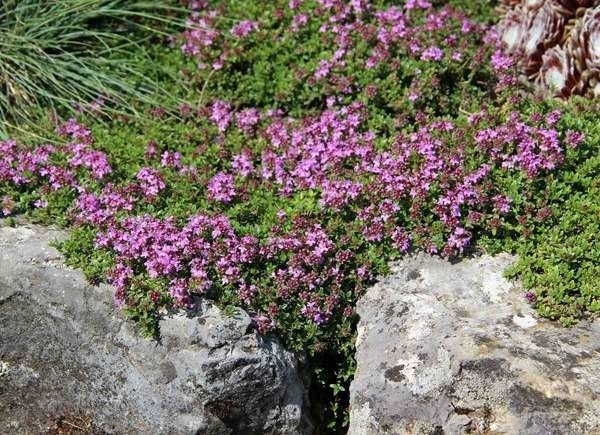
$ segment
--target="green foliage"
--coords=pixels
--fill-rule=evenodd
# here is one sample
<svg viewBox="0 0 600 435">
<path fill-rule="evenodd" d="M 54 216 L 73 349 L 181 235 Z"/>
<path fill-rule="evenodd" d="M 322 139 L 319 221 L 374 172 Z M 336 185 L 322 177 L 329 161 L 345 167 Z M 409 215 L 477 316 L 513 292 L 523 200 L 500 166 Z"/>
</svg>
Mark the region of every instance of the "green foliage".
<svg viewBox="0 0 600 435">
<path fill-rule="evenodd" d="M 336 96 L 341 104 L 352 102 L 359 98 L 368 104 L 372 124 L 368 126 L 384 135 L 395 130 L 398 123 L 410 124 L 418 112 L 423 111 L 429 115 L 455 115 L 460 111 L 475 111 L 481 102 L 491 97 L 490 70 L 485 62 L 477 61 L 478 69 L 472 69 L 473 59 L 481 54 L 474 48 L 479 48 L 476 35 L 461 34 L 465 48 L 461 48 L 462 61 L 441 64 L 416 59 L 390 52 L 390 59 L 404 58 L 401 62 L 384 62 L 373 69 L 365 68 L 365 62 L 374 46 L 361 40 L 346 61 L 348 66 L 340 75 L 351 79 L 352 87 L 362 92 L 369 84 L 377 88 L 376 95 L 369 96 L 344 91 L 327 80 L 314 81 L 312 76 L 320 61 L 332 58 L 335 42 L 319 31 L 320 23 L 312 19 L 295 33 L 289 30 L 296 11 L 288 9 L 286 0 L 277 0 L 270 2 L 256 2 L 252 1 L 226 2 L 227 17 L 261 21 L 262 30 L 239 41 L 228 41 L 235 49 L 217 75 L 210 69 L 198 70 L 193 60 L 186 60 L 191 86 L 197 89 L 202 104 L 214 98 L 232 102 L 238 108 L 251 107 L 278 108 L 296 118 L 318 113 L 324 107 L 326 96 Z M 453 1 L 477 22 L 489 23 L 493 16 L 493 2 L 482 2 L 475 7 L 466 1 Z M 398 3 L 388 0 L 373 2 L 373 10 L 387 8 Z M 409 101 L 408 96 L 415 89 L 422 90 L 422 98 L 415 102 Z M 315 0 L 306 0 L 302 10 L 318 9 L 319 5 Z M 221 26 L 226 33 L 232 22 L 223 19 Z M 432 46 L 440 42 L 440 35 L 431 35 Z M 426 18 L 421 18 L 415 22 L 421 24 Z M 283 19 L 274 19 L 279 14 L 283 14 Z M 220 53 L 215 49 L 215 58 Z"/>
<path fill-rule="evenodd" d="M 215 99 L 228 100 L 237 108 L 256 107 L 263 109 L 279 108 L 297 118 L 317 113 L 323 108 L 325 95 L 335 95 L 342 103 L 360 99 L 370 108 L 366 128 L 378 133 L 377 149 L 390 148 L 391 135 L 413 133 L 416 118 L 451 118 L 463 127 L 467 123 L 466 114 L 477 112 L 496 96 L 490 84 L 493 77 L 487 65 L 471 68 L 479 48 L 471 41 L 462 52 L 463 62 L 429 63 L 405 57 L 393 68 L 386 64 L 367 70 L 361 60 L 369 47 L 359 45 L 355 56 L 349 59 L 348 73 L 360 89 L 373 84 L 378 91 L 371 95 L 339 92 L 325 83 L 309 83 L 308 77 L 320 60 L 331 57 L 331 42 L 322 38 L 314 21 L 293 35 L 281 26 L 292 19 L 290 10 L 285 21 L 272 19 L 287 1 L 260 2 L 244 0 L 227 3 L 227 16 L 259 20 L 268 33 L 258 32 L 232 44 L 236 51 L 218 74 L 200 69 L 176 50 L 150 44 L 130 46 L 128 34 L 112 34 L 105 47 L 96 45 L 99 39 L 86 32 L 86 43 L 79 47 L 78 38 L 66 39 L 64 48 L 43 38 L 42 57 L 62 56 L 69 69 L 92 58 L 82 73 L 89 79 L 77 102 L 84 103 L 96 97 L 102 79 L 116 80 L 109 70 L 134 71 L 135 81 L 151 76 L 170 97 L 163 103 L 173 105 L 184 99 L 201 106 Z M 569 325 L 584 315 L 600 311 L 600 159 L 600 128 L 597 123 L 598 103 L 575 100 L 567 104 L 525 101 L 488 109 L 491 117 L 505 118 L 512 109 L 531 114 L 559 108 L 565 112 L 559 131 L 582 131 L 588 137 L 582 145 L 567 152 L 563 168 L 541 182 L 533 182 L 518 172 L 494 171 L 494 182 L 513 199 L 511 214 L 488 234 L 479 234 L 480 248 L 492 252 L 504 250 L 518 253 L 519 261 L 507 274 L 521 278 L 526 288 L 536 293 L 536 307 L 541 314 Z M 241 197 L 228 207 L 205 199 L 205 184 L 215 173 L 228 168 L 232 155 L 246 149 L 259 156 L 265 145 L 263 138 L 248 138 L 236 130 L 221 136 L 205 116 L 192 115 L 183 119 L 168 113 L 165 117 L 114 117 L 109 124 L 99 122 L 94 115 L 83 116 L 83 122 L 93 127 L 95 147 L 107 153 L 113 170 L 108 179 L 116 186 L 127 186 L 142 166 L 158 165 L 158 157 L 145 157 L 147 142 L 155 141 L 159 151 L 172 150 L 182 153 L 182 163 L 202 169 L 193 183 L 178 175 L 174 168 L 162 168 L 167 188 L 155 202 L 141 203 L 135 213 L 183 219 L 194 213 L 225 213 L 239 235 L 253 235 L 264 241 L 276 223 L 290 229 L 294 217 L 307 216 L 317 219 L 335 242 L 337 251 L 347 249 L 355 255 L 348 269 L 368 264 L 374 275 L 387 273 L 389 262 L 401 254 L 389 244 L 367 243 L 355 225 L 353 211 L 335 212 L 319 207 L 315 192 L 299 192 L 287 197 L 275 194 L 272 189 L 240 185 Z M 278 333 L 288 348 L 307 353 L 313 378 L 312 399 L 320 428 L 329 433 L 342 432 L 347 423 L 348 388 L 355 368 L 354 347 L 356 315 L 340 316 L 321 328 L 299 315 L 297 302 L 279 303 Z M 57 79 L 63 72 L 57 69 L 48 74 L 50 89 L 35 82 L 33 97 L 27 97 L 28 74 L 11 86 L 8 73 L 18 65 L 0 62 L 0 86 L 26 90 L 0 96 L 0 109 L 19 98 L 25 103 L 18 110 L 28 110 L 46 136 L 53 122 L 35 105 L 69 106 L 76 91 Z M 69 190 L 50 192 L 2 185 L 0 194 L 16 199 L 15 212 L 26 213 L 34 221 L 65 226 L 72 222 L 72 205 L 77 193 Z M 166 281 L 143 275 L 136 276 L 128 295 L 132 301 L 125 309 L 147 335 L 158 335 L 159 308 L 170 304 Z M 95 248 L 95 231 L 87 226 L 77 226 L 59 247 L 70 265 L 81 268 L 90 281 L 99 282 L 115 262 L 111 253 Z M 250 281 L 269 289 L 272 273 L 288 259 L 277 258 L 267 264 L 254 264 L 247 272 Z M 409 230 L 419 223 L 429 231 L 428 237 L 438 242 L 445 236 L 443 226 L 434 220 L 432 208 L 429 216 L 401 216 Z M 49 13 L 64 5 L 111 4 L 111 8 L 120 3 L 95 0 L 51 3 L 29 0 L 5 5 L 38 5 L 30 11 Z M 220 285 L 207 294 L 227 311 L 241 303 L 232 286 Z M 480 22 L 492 21 L 494 2 L 449 1 L 471 11 Z M 357 276 L 349 274 L 340 289 L 342 304 L 352 308 L 363 289 L 355 287 Z M 153 88 L 121 88 L 111 81 L 117 103 L 154 93 Z M 264 309 L 278 299 L 265 291 L 256 304 Z M 427 91 L 414 103 L 407 98 L 415 86 Z M 73 26 L 91 27 L 98 33 L 97 20 L 91 17 Z M 34 208 L 32 204 L 43 196 L 48 202 L 48 208 Z M 91 179 L 81 181 L 92 193 L 100 190 Z M 13 50 L 7 42 L 0 41 L 0 56 Z M 550 209 L 549 217 L 538 216 L 530 210 Z M 475 169 L 481 163 L 472 157 L 465 166 Z M 0 32 L 7 21 L 8 13 L 0 16 Z M 286 211 L 286 220 L 278 222 L 277 211 Z M 35 55 L 18 50 L 16 59 Z M 223 18 L 223 29 L 228 29 L 234 21 Z M 153 291 L 160 296 L 157 302 L 149 299 Z M 52 99 L 53 85 L 59 98 Z M 382 0 L 378 6 L 395 3 Z"/>
<path fill-rule="evenodd" d="M 114 265 L 111 255 L 105 251 L 99 250 L 95 248 L 95 232 L 86 227 L 77 227 L 72 229 L 69 239 L 55 245 L 62 252 L 66 259 L 66 264 L 72 267 L 81 269 L 88 280 L 93 283 L 99 283 L 103 281 L 107 270 Z"/>
<path fill-rule="evenodd" d="M 518 262 L 506 271 L 508 277 L 520 279 L 526 289 L 535 295 L 535 306 L 540 315 L 559 321 L 566 326 L 571 325 L 581 318 L 600 313 L 600 206 L 600 127 L 597 122 L 598 102 L 592 101 L 574 100 L 566 104 L 548 102 L 535 105 L 528 105 L 525 109 L 533 112 L 548 104 L 565 112 L 560 126 L 562 130 L 584 131 L 587 140 L 576 148 L 569 148 L 561 171 L 549 176 L 533 197 L 519 198 L 522 187 L 522 180 L 514 179 L 499 181 L 512 184 L 521 219 L 514 219 L 512 226 L 501 228 L 496 236 L 486 235 L 482 237 L 482 245 L 491 251 L 508 250 L 518 254 Z M 535 208 L 548 210 L 549 217 L 526 211 Z"/>
</svg>

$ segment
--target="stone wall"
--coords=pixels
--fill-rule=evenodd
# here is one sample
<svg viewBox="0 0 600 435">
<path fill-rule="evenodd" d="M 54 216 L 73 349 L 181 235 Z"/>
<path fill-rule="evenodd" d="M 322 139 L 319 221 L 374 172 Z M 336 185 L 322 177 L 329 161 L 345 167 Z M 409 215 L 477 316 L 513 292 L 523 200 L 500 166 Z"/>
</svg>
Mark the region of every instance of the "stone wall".
<svg viewBox="0 0 600 435">
<path fill-rule="evenodd" d="M 469 259 L 453 264 L 442 259 L 420 254 L 395 263 L 389 276 L 367 291 L 356 308 L 361 319 L 358 327 L 357 370 L 351 389 L 351 420 L 349 434 L 450 434 L 473 433 L 515 434 L 600 434 L 600 322 L 583 321 L 573 328 L 564 328 L 550 321 L 539 319 L 523 297 L 523 291 L 503 278 L 502 272 L 514 259 L 507 255 Z"/>
<path fill-rule="evenodd" d="M 65 267 L 58 252 L 47 245 L 50 240 L 65 237 L 62 233 L 38 227 L 0 228 L 0 434 L 41 433 L 61 429 L 84 429 L 84 433 L 172 434 L 288 434 L 311 433 L 312 427 L 307 409 L 306 389 L 299 376 L 296 359 L 275 340 L 262 338 L 252 330 L 250 317 L 240 309 L 229 318 L 207 302 L 199 302 L 196 312 L 167 315 L 160 323 L 162 338 L 160 343 L 141 337 L 132 323 L 126 320 L 112 304 L 112 287 L 88 285 L 80 272 Z"/>
</svg>

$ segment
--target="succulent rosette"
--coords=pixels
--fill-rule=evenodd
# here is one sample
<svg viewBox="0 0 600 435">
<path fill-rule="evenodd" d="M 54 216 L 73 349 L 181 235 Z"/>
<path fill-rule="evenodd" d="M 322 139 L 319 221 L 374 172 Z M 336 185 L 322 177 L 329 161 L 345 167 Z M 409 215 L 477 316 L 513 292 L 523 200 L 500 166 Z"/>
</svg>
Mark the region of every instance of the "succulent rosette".
<svg viewBox="0 0 600 435">
<path fill-rule="evenodd" d="M 567 54 L 570 58 L 573 66 L 580 74 L 580 78 L 576 88 L 573 93 L 580 94 L 584 94 L 588 93 L 592 96 L 598 96 L 600 93 L 599 81 L 600 77 L 600 5 L 598 7 L 586 10 L 582 18 L 578 20 L 576 24 L 571 31 L 569 36 L 564 46 Z"/>
<path fill-rule="evenodd" d="M 597 73 L 600 72 L 600 6 L 592 9 L 588 9 L 585 13 L 581 21 L 582 25 L 580 34 L 578 35 L 582 49 L 586 69 L 591 70 Z"/>
<path fill-rule="evenodd" d="M 501 3 L 506 13 L 496 28 L 505 51 L 510 54 L 520 56 L 519 65 L 524 76 L 536 83 L 545 94 L 556 97 L 566 98 L 573 94 L 587 94 L 591 96 L 600 96 L 600 0 L 524 0 L 517 2 L 506 0 Z"/>
<path fill-rule="evenodd" d="M 508 6 L 515 6 L 521 3 L 521 0 L 501 0 L 501 3 Z"/>
<path fill-rule="evenodd" d="M 595 97 L 600 96 L 600 5 L 592 9 L 588 9 L 582 19 L 582 30 L 579 36 L 580 44 L 582 48 L 581 52 L 583 57 L 584 68 L 582 74 L 582 79 L 585 80 L 588 91 Z"/>
<path fill-rule="evenodd" d="M 537 10 L 543 6 L 545 2 L 544 0 L 522 0 L 522 4 L 527 10 L 531 10 L 533 11 Z"/>
<path fill-rule="evenodd" d="M 524 23 L 523 17 L 525 12 L 520 6 L 515 9 L 509 10 L 497 26 L 498 34 L 500 35 L 500 39 L 506 50 L 511 53 L 520 51 L 525 34 L 527 29 Z"/>
<path fill-rule="evenodd" d="M 578 84 L 579 76 L 579 72 L 574 66 L 571 58 L 566 50 L 559 46 L 555 46 L 545 52 L 542 58 L 542 64 L 536 82 L 539 87 L 544 90 L 547 95 L 553 97 L 567 98 L 572 94 Z"/>
<path fill-rule="evenodd" d="M 526 21 L 527 27 L 527 32 L 523 39 L 523 46 L 522 46 L 524 58 L 523 63 L 524 72 L 529 76 L 536 75 L 541 65 L 544 52 L 558 43 L 562 38 L 567 17 L 559 12 L 553 5 L 553 2 L 546 2 L 543 6 L 536 10 L 529 20 Z"/>
</svg>

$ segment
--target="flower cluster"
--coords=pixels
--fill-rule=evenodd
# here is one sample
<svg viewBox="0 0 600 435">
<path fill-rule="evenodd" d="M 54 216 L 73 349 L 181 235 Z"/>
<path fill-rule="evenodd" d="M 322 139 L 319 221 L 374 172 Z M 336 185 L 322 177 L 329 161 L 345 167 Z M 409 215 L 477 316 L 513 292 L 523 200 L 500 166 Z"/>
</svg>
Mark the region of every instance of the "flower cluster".
<svg viewBox="0 0 600 435">
<path fill-rule="evenodd" d="M 207 67 L 206 62 L 212 58 L 215 50 L 220 52 L 217 58 L 212 60 L 210 67 L 214 70 L 220 70 L 233 52 L 230 39 L 242 40 L 260 29 L 260 22 L 249 20 L 243 20 L 235 24 L 226 31 L 218 27 L 218 13 L 215 9 L 207 11 L 208 6 L 207 2 L 191 1 L 190 6 L 192 12 L 186 21 L 186 29 L 182 35 L 181 51 L 186 55 L 192 57 L 197 60 L 199 70 Z"/>
<path fill-rule="evenodd" d="M 146 215 L 129 217 L 119 220 L 113 220 L 101 227 L 97 237 L 97 243 L 99 247 L 112 249 L 117 255 L 117 266 L 109 273 L 119 303 L 124 303 L 127 296 L 127 283 L 136 264 L 142 264 L 149 277 L 166 279 L 168 283 L 168 292 L 178 305 L 184 306 L 190 303 L 190 293 L 201 294 L 209 290 L 215 282 L 238 285 L 245 301 L 249 301 L 256 290 L 251 290 L 242 282 L 240 274 L 241 267 L 254 261 L 258 251 L 258 240 L 252 236 L 238 237 L 225 216 L 194 215 L 188 218 L 187 223 L 180 228 L 172 218 L 159 219 Z"/>
<path fill-rule="evenodd" d="M 57 133 L 69 138 L 72 142 L 61 146 L 43 145 L 33 148 L 24 147 L 11 140 L 0 142 L 0 154 L 3 158 L 0 162 L 0 182 L 10 182 L 14 184 L 33 187 L 42 185 L 45 189 L 55 191 L 65 188 L 70 188 L 80 192 L 84 191 L 84 179 L 102 181 L 113 171 L 104 152 L 93 149 L 93 140 L 89 129 L 71 119 L 57 128 Z M 3 211 L 6 216 L 11 209 L 5 206 Z M 43 205 L 45 200 L 39 199 L 38 204 Z M 59 162 L 66 159 L 67 165 Z"/>
<path fill-rule="evenodd" d="M 259 29 L 259 23 L 254 21 L 244 20 L 239 23 L 235 25 L 231 28 L 231 34 L 237 38 L 242 38 Z"/>
<path fill-rule="evenodd" d="M 365 281 L 371 279 L 371 261 L 358 253 L 378 245 L 401 255 L 414 248 L 450 256 L 462 253 L 471 246 L 475 233 L 497 226 L 500 218 L 509 218 L 516 199 L 493 181 L 504 174 L 518 172 L 533 180 L 558 167 L 564 158 L 558 111 L 525 119 L 516 112 L 504 117 L 483 110 L 462 121 L 416 116 L 416 127 L 389 135 L 381 145 L 376 131 L 368 128 L 371 112 L 366 102 L 352 98 L 354 87 L 345 75 L 355 56 L 361 55 L 368 69 L 382 68 L 401 55 L 422 63 L 462 62 L 462 35 L 481 37 L 486 31 L 454 8 L 434 8 L 429 1 L 409 1 L 401 8 L 376 9 L 369 1 L 318 0 L 318 9 L 302 16 L 303 1 L 291 1 L 288 6 L 296 31 L 310 19 L 320 20 L 322 37 L 331 42 L 331 57 L 319 60 L 308 75 L 310 83 L 325 82 L 331 86 L 322 111 L 295 120 L 280 110 L 238 106 L 235 102 L 215 99 L 196 113 L 212 126 L 223 162 L 182 166 L 182 150 L 158 150 L 157 143 L 150 140 L 144 154 L 151 162 L 137 169 L 132 178 L 117 185 L 110 180 L 111 170 L 106 154 L 95 149 L 91 130 L 71 119 L 56 130 L 71 141 L 63 146 L 44 145 L 29 150 L 11 141 L 1 142 L 0 183 L 46 185 L 52 190 L 71 189 L 76 193 L 71 214 L 76 223 L 92 227 L 97 233 L 97 246 L 114 253 L 116 266 L 109 273 L 119 304 L 132 304 L 130 289 L 142 275 L 163 283 L 148 290 L 151 303 L 160 304 L 170 297 L 178 306 L 190 303 L 190 295 L 226 288 L 237 302 L 255 312 L 259 330 L 277 328 L 280 305 L 295 307 L 296 314 L 322 327 L 347 311 Z M 230 50 L 226 35 L 242 39 L 261 28 L 257 21 L 243 20 L 225 32 L 220 26 L 219 13 L 202 2 L 194 2 L 182 48 L 185 54 L 217 65 Z M 245 199 L 258 189 L 284 202 L 304 197 L 316 198 L 311 213 L 289 215 L 281 209 L 268 233 L 236 232 L 228 210 L 243 210 Z M 163 207 L 178 184 L 196 183 L 211 210 L 184 218 L 150 216 L 148 210 Z M 490 59 L 496 70 L 510 70 L 513 58 L 497 50 Z M 229 136 L 243 137 L 247 145 L 233 150 L 225 149 Z M 567 142 L 574 147 L 584 139 L 578 132 L 569 132 Z M 15 209 L 10 197 L 2 198 L 3 215 Z M 363 90 L 370 99 L 380 92 L 371 82 Z M 258 278 L 253 268 L 256 263 L 272 275 Z M 46 200 L 39 196 L 34 202 L 41 208 Z M 341 104 L 339 90 L 350 99 Z M 419 99 L 419 85 L 410 91 Z M 62 156 L 63 164 L 51 163 Z M 89 186 L 89 179 L 102 187 Z"/>
<path fill-rule="evenodd" d="M 226 203 L 231 201 L 236 195 L 233 176 L 231 174 L 227 174 L 223 172 L 219 172 L 209 181 L 207 189 L 208 191 L 208 197 L 213 200 L 222 202 Z"/>
<path fill-rule="evenodd" d="M 85 124 L 72 119 L 59 126 L 55 145 L 26 146 L 11 140 L 0 142 L 0 217 L 28 210 L 37 217 L 61 218 L 78 227 L 64 252 L 88 266 L 95 278 L 106 277 L 115 288 L 115 302 L 150 328 L 165 308 L 190 306 L 198 296 L 216 299 L 220 304 L 241 306 L 249 312 L 259 333 L 275 331 L 292 347 L 316 353 L 326 348 L 351 354 L 355 303 L 371 280 L 386 270 L 386 262 L 414 250 L 451 257 L 471 252 L 477 241 L 495 243 L 502 238 L 530 237 L 536 223 L 551 223 L 556 216 L 544 189 L 554 189 L 557 168 L 589 153 L 589 144 L 566 104 L 562 111 L 538 107 L 520 92 L 515 71 L 540 74 L 536 79 L 557 82 L 563 93 L 595 90 L 598 69 L 596 7 L 588 0 L 504 0 L 504 22 L 493 31 L 453 5 L 462 3 L 407 0 L 396 5 L 368 0 L 279 0 L 259 6 L 250 0 L 230 1 L 180 0 L 191 8 L 184 33 L 174 40 L 184 53 L 172 52 L 190 89 L 201 89 L 200 105 L 180 104 L 180 118 L 160 106 L 149 109 L 150 120 L 115 122 L 118 133 L 101 140 Z M 549 46 L 563 43 L 564 29 L 570 30 L 569 56 Z M 528 37 L 523 37 L 523 20 L 527 21 Z M 491 9 L 480 1 L 473 9 Z M 565 64 L 570 75 L 559 74 Z M 567 12 L 577 5 L 587 9 Z"/>
</svg>

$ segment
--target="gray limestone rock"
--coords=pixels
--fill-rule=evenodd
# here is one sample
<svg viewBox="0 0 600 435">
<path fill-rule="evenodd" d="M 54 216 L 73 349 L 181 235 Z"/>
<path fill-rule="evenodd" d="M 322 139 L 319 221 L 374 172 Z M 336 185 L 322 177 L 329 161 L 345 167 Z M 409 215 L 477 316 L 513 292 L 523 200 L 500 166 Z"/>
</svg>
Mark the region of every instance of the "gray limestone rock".
<svg viewBox="0 0 600 435">
<path fill-rule="evenodd" d="M 502 271 L 515 259 L 507 255 L 469 259 L 455 264 L 419 253 L 395 264 L 390 275 L 368 290 L 358 305 L 357 373 L 351 386 L 350 435 L 383 434 L 451 434 L 474 433 L 513 434 L 600 434 L 600 321 L 592 322 L 585 321 L 569 329 L 539 318 L 523 298 L 523 291 L 503 278 Z"/>
<path fill-rule="evenodd" d="M 82 429 L 89 433 L 167 434 L 291 434 L 310 433 L 312 428 L 307 411 L 306 389 L 299 376 L 297 360 L 275 340 L 262 338 L 252 331 L 250 317 L 240 309 L 229 318 L 208 302 L 201 302 L 193 315 L 181 313 L 166 317 L 161 322 L 162 339 L 160 343 L 140 337 L 132 324 L 124 319 L 113 305 L 110 286 L 92 286 L 86 283 L 81 273 L 64 266 L 57 251 L 47 245 L 49 240 L 63 237 L 62 233 L 37 227 L 0 228 L 0 434 L 41 433 L 59 429 Z"/>
</svg>

